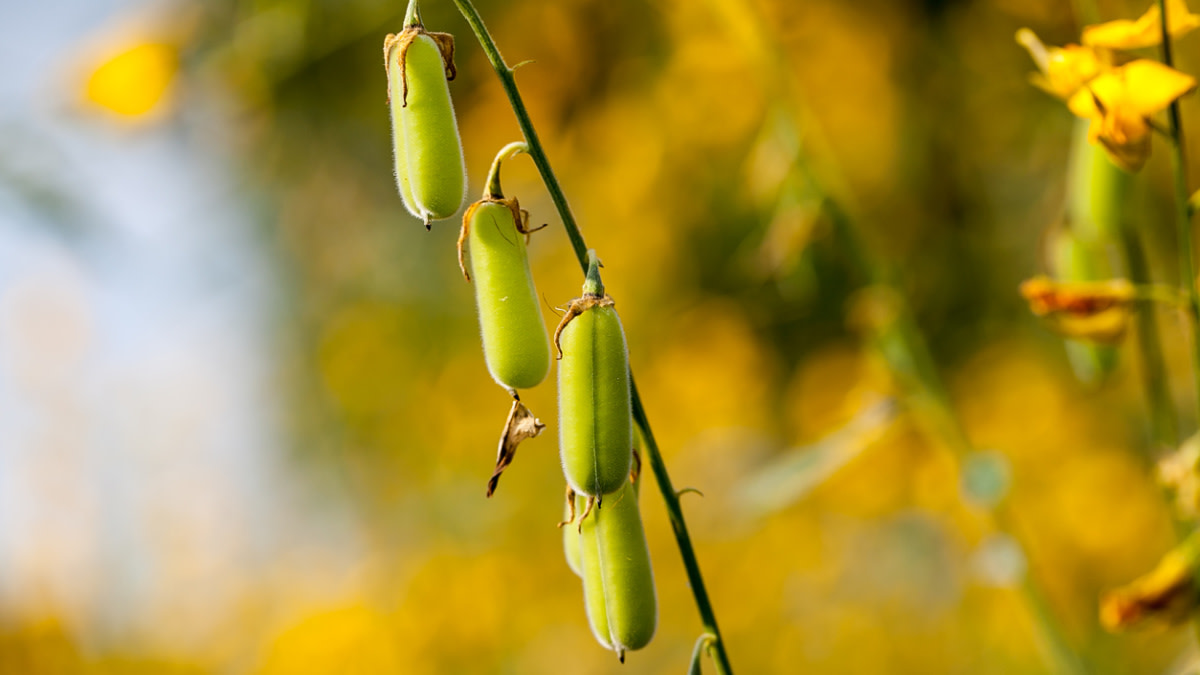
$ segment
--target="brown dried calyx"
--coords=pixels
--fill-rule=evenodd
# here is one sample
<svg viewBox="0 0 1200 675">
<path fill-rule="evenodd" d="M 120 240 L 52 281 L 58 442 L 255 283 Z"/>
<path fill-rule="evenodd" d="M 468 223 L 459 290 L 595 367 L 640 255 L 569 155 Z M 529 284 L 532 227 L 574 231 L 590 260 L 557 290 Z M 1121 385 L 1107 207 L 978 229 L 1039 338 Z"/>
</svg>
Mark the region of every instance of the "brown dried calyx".
<svg viewBox="0 0 1200 675">
<path fill-rule="evenodd" d="M 400 49 L 398 66 L 403 74 L 402 81 L 402 107 L 406 107 L 408 88 L 406 65 L 407 52 L 413 41 L 420 35 L 426 35 L 432 39 L 438 47 L 441 53 L 447 80 L 453 82 L 457 73 L 454 61 L 454 39 L 452 34 L 426 31 L 418 19 L 417 23 L 408 25 L 398 34 L 387 34 L 383 47 L 384 53 L 385 70 L 389 67 L 391 50 Z M 392 94 L 389 89 L 389 99 Z"/>
<path fill-rule="evenodd" d="M 512 212 L 517 232 L 525 237 L 528 246 L 531 234 L 545 228 L 546 224 L 533 228 L 529 226 L 529 212 L 521 208 L 516 197 L 508 198 L 488 196 L 471 204 L 465 211 L 457 245 L 458 263 L 465 279 L 470 282 L 471 278 L 466 266 L 467 245 L 470 229 L 470 223 L 477 208 L 488 203 L 496 203 L 504 205 Z"/>
<path fill-rule="evenodd" d="M 555 331 L 553 340 L 557 353 L 557 359 L 561 360 L 563 356 L 560 340 L 561 334 L 567 325 L 577 316 L 594 307 L 608 307 L 616 305 L 614 300 L 606 294 L 604 286 L 600 278 L 599 270 L 602 266 L 594 250 L 588 250 L 588 268 L 583 286 L 583 295 L 570 301 L 566 307 L 566 311 Z"/>
</svg>

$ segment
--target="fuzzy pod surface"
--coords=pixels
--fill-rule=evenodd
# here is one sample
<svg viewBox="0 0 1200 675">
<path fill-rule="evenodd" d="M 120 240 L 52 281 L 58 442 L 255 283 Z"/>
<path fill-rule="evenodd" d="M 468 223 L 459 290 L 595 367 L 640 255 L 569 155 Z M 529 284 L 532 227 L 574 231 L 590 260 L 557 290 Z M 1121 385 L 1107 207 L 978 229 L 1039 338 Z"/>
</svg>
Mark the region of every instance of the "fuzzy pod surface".
<svg viewBox="0 0 1200 675">
<path fill-rule="evenodd" d="M 515 209 L 509 202 L 485 200 L 474 204 L 466 214 L 468 233 L 467 245 L 470 274 L 474 285 L 485 358 L 490 374 L 502 386 L 512 389 L 526 389 L 540 384 L 549 372 L 551 360 L 550 344 L 529 265 L 525 237 L 517 228 Z"/>
<path fill-rule="evenodd" d="M 409 27 L 399 35 L 390 37 L 385 45 L 397 185 L 406 208 L 415 216 L 425 221 L 449 218 L 457 212 L 465 198 L 467 182 L 463 152 L 447 80 L 447 66 L 440 43 L 418 25 Z"/>
<path fill-rule="evenodd" d="M 562 525 L 564 553 L 568 566 L 576 576 L 583 577 L 583 572 L 580 549 L 581 549 L 580 532 L 571 521 L 573 510 L 569 505 L 564 508 L 564 515 L 566 519 Z M 575 506 L 579 506 L 578 502 Z"/>
<path fill-rule="evenodd" d="M 624 651 L 640 649 L 651 641 L 657 626 L 657 603 L 651 562 L 638 506 L 638 492 L 633 481 L 627 481 L 620 490 L 605 500 L 601 508 L 595 508 L 583 519 L 579 528 L 568 528 L 573 532 L 578 532 L 586 611 L 594 634 L 602 645 L 617 652 L 623 659 Z"/>
<path fill-rule="evenodd" d="M 591 304 L 562 328 L 560 338 L 562 356 L 558 369 L 560 451 L 565 477 L 576 493 L 598 497 L 618 490 L 626 480 L 632 465 L 633 435 L 631 398 L 627 346 L 620 319 L 610 301 Z"/>
</svg>

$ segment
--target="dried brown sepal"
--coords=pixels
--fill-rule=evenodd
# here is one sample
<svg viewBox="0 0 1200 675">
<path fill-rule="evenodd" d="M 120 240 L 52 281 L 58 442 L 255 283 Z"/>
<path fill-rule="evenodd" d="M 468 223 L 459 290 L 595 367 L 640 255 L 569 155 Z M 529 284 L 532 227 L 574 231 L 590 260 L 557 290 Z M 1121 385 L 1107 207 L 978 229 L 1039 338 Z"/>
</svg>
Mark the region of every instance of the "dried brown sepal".
<svg viewBox="0 0 1200 675">
<path fill-rule="evenodd" d="M 1020 287 L 1021 294 L 1028 302 L 1032 312 L 1043 319 L 1052 330 L 1066 337 L 1091 340 L 1096 342 L 1113 343 L 1120 341 L 1127 330 L 1137 295 L 1135 286 L 1125 279 L 1089 282 L 1062 282 L 1041 275 L 1023 282 Z"/>
<path fill-rule="evenodd" d="M 562 521 L 557 524 L 557 527 L 561 528 L 574 522 L 576 515 L 576 510 L 575 499 L 576 493 L 569 483 L 567 483 L 565 496 L 567 505 L 568 513 L 566 520 Z"/>
<path fill-rule="evenodd" d="M 528 226 L 529 216 L 528 211 L 521 209 L 517 198 L 488 197 L 473 203 L 464 212 L 462 225 L 457 243 L 457 253 L 460 269 L 465 279 L 470 283 L 471 279 L 466 265 L 467 245 L 469 236 L 471 220 L 476 209 L 485 204 L 492 203 L 499 203 L 509 208 L 512 212 L 518 233 L 525 235 L 527 244 L 531 233 L 543 229 L 545 225 L 530 230 Z"/>
<path fill-rule="evenodd" d="M 1199 596 L 1197 591 L 1196 574 L 1197 552 L 1200 544 L 1195 533 L 1181 545 L 1167 554 L 1152 571 L 1123 587 L 1110 592 L 1101 600 L 1100 619 L 1105 628 L 1111 631 L 1124 630 L 1148 621 L 1164 625 L 1174 625 L 1188 620 L 1195 613 Z"/>
<path fill-rule="evenodd" d="M 615 306 L 615 301 L 607 294 L 602 296 L 586 294 L 581 297 L 571 300 L 565 309 L 566 310 L 554 333 L 553 340 L 557 353 L 557 359 L 561 361 L 563 354 L 560 341 L 561 334 L 565 327 L 577 316 L 594 307 L 600 307 Z"/>
<path fill-rule="evenodd" d="M 578 524 L 577 529 L 578 533 L 582 533 L 582 528 L 583 522 L 592 511 L 594 507 L 598 507 L 600 503 L 600 498 L 596 496 L 590 496 L 586 499 L 584 511 L 576 519 Z"/>
<path fill-rule="evenodd" d="M 428 35 L 436 43 L 442 56 L 448 82 L 456 78 L 456 68 L 454 62 L 454 40 L 452 35 L 447 33 L 435 33 L 426 31 L 423 26 L 408 26 L 398 34 L 388 34 L 385 38 L 383 47 L 385 70 L 390 69 L 390 55 L 393 49 L 400 49 L 398 65 L 402 72 L 402 107 L 407 107 L 408 84 L 407 80 L 406 61 L 407 52 L 413 40 L 422 35 Z M 392 94 L 389 86 L 388 99 L 390 104 Z"/>
<path fill-rule="evenodd" d="M 446 75 L 448 81 L 453 81 L 456 77 L 457 73 L 454 58 L 454 39 L 453 34 L 437 32 L 425 32 L 436 44 L 441 52 Z"/>
<path fill-rule="evenodd" d="M 491 497 L 495 491 L 502 473 L 512 462 L 519 444 L 526 439 L 537 437 L 546 425 L 538 420 L 520 400 L 514 398 L 513 404 L 505 424 L 498 446 L 498 453 L 494 471 L 488 482 L 487 497 Z"/>
</svg>

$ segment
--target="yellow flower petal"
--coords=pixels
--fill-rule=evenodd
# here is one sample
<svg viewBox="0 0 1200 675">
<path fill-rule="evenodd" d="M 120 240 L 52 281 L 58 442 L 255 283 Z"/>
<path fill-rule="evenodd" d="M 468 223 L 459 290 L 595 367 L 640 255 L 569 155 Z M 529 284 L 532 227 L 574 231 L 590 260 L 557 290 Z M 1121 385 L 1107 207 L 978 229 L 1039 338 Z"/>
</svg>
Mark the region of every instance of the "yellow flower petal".
<svg viewBox="0 0 1200 675">
<path fill-rule="evenodd" d="M 1182 623 L 1192 616 L 1200 595 L 1197 588 L 1197 569 L 1200 564 L 1200 534 L 1193 533 L 1179 546 L 1167 553 L 1153 570 L 1123 587 L 1108 593 L 1101 601 L 1100 621 L 1109 631 L 1124 630 L 1147 620 L 1169 625 Z"/>
<path fill-rule="evenodd" d="M 1158 45 L 1161 41 L 1160 10 L 1156 2 L 1137 20 L 1117 20 L 1084 28 L 1082 39 L 1085 45 L 1114 49 L 1128 50 Z M 1192 14 L 1188 8 L 1185 0 L 1167 0 L 1168 31 L 1172 38 L 1177 38 L 1200 26 L 1200 15 Z"/>
<path fill-rule="evenodd" d="M 1067 100 L 1067 105 L 1070 111 L 1077 116 L 1082 118 L 1089 119 L 1103 114 L 1102 110 L 1098 107 L 1095 96 L 1090 88 L 1083 88 L 1078 91 Z M 1094 143 L 1096 139 L 1092 139 Z"/>
<path fill-rule="evenodd" d="M 1195 78 L 1166 66 L 1156 61 L 1141 59 L 1127 64 L 1113 71 L 1123 73 L 1124 80 L 1122 96 L 1127 107 L 1141 116 L 1148 116 L 1165 109 L 1174 101 L 1195 88 L 1197 84 Z M 1102 77 L 1093 82 L 1093 88 L 1102 101 L 1107 100 L 1106 93 L 1100 90 L 1106 86 L 1106 78 Z"/>
<path fill-rule="evenodd" d="M 1030 79 L 1035 85 L 1053 95 L 1066 99 L 1102 71 L 1105 65 L 1102 59 L 1093 48 L 1076 45 L 1067 45 L 1063 47 L 1046 47 L 1032 31 L 1023 27 L 1016 34 L 1016 41 L 1027 49 L 1042 73 Z"/>
<path fill-rule="evenodd" d="M 1164 109 L 1173 101 L 1196 87 L 1196 79 L 1151 60 L 1138 60 L 1117 68 L 1111 69 L 1094 78 L 1087 86 L 1074 94 L 1068 101 L 1068 107 L 1077 116 L 1090 119 L 1089 140 L 1102 144 L 1116 163 L 1128 171 L 1138 171 L 1150 155 L 1150 129 L 1147 118 Z"/>
<path fill-rule="evenodd" d="M 119 115 L 130 117 L 139 117 L 150 113 L 162 102 L 178 68 L 178 55 L 175 47 L 165 44 L 149 42 L 131 46 L 115 54 L 97 66 L 87 79 L 85 91 L 86 98 L 93 103 Z"/>
</svg>

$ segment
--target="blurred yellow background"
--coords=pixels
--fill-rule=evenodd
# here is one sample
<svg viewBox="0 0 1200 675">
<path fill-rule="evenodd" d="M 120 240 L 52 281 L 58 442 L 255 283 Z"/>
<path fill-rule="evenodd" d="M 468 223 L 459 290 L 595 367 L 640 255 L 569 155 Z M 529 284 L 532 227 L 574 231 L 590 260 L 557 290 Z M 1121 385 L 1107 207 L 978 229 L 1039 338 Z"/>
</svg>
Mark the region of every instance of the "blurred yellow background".
<svg viewBox="0 0 1200 675">
<path fill-rule="evenodd" d="M 661 499 L 650 489 L 641 498 L 660 602 L 658 636 L 622 666 L 590 636 L 579 584 L 561 554 L 562 477 L 557 458 L 553 380 L 521 395 L 549 430 L 524 445 L 491 501 L 483 497 L 510 399 L 486 374 L 471 293 L 455 262 L 456 220 L 425 229 L 404 211 L 394 184 L 381 40 L 401 28 L 401 0 L 219 0 L 162 2 L 61 0 L 0 7 L 0 436 L 0 673 L 683 673 L 701 627 Z M 1060 340 L 1035 322 L 1016 293 L 1018 282 L 1042 270 L 1041 234 L 1061 216 L 1072 116 L 1026 80 L 1035 67 L 1012 37 L 1024 25 L 1055 45 L 1078 39 L 1077 7 L 1037 0 L 555 0 L 479 0 L 476 4 L 509 63 L 533 60 L 516 74 L 533 120 L 621 314 L 643 399 L 676 485 L 703 491 L 682 497 L 698 556 L 737 673 L 1044 673 L 1056 668 L 1032 596 L 1089 673 L 1174 673 L 1196 653 L 1187 629 L 1107 634 L 1097 622 L 1098 596 L 1149 569 L 1174 542 L 1170 515 L 1155 484 L 1136 354 L 1124 345 L 1118 369 L 1097 388 L 1076 381 Z M 865 280 L 820 207 L 827 197 L 841 205 L 876 255 L 893 267 L 978 456 L 961 457 L 918 412 L 850 316 Z M 458 76 L 452 85 L 474 200 L 495 151 L 520 135 L 503 90 L 452 1 L 424 0 L 425 26 L 456 35 Z M 507 161 L 503 184 L 546 230 L 534 235 L 529 253 L 546 312 L 579 294 L 580 270 L 531 161 Z M 1157 281 L 1176 281 L 1165 145 L 1158 145 L 1127 206 L 1145 239 Z M 964 496 L 963 462 L 992 462 L 1010 485 L 1001 519 Z M 1179 411 L 1193 409 L 1182 321 L 1164 310 L 1159 316 Z M 1178 67 L 1200 74 L 1200 37 L 1179 41 Z M 1146 2 L 1099 2 L 1102 18 L 1138 17 Z M 1200 140 L 1195 97 L 1183 99 L 1184 127 Z"/>
</svg>

